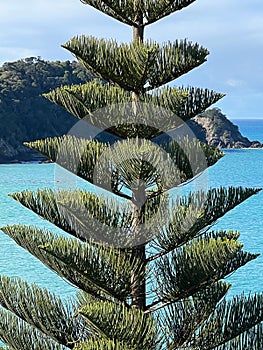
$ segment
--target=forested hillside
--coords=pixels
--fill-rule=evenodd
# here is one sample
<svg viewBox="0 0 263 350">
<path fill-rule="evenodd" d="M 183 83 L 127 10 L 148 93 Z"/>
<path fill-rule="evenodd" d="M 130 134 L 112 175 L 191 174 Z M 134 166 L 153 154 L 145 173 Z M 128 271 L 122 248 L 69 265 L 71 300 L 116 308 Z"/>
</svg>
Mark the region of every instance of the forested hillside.
<svg viewBox="0 0 263 350">
<path fill-rule="evenodd" d="M 85 82 L 91 78 L 79 63 L 67 61 L 63 62 L 58 61 L 54 62 L 45 61 L 39 57 L 31 57 L 13 62 L 4 63 L 0 68 L 0 161 L 8 161 L 18 159 L 32 159 L 32 154 L 22 144 L 23 142 L 45 137 L 64 134 L 75 123 L 75 118 L 67 113 L 61 108 L 51 103 L 41 96 L 42 94 L 62 85 L 66 85 L 77 84 Z"/>
</svg>

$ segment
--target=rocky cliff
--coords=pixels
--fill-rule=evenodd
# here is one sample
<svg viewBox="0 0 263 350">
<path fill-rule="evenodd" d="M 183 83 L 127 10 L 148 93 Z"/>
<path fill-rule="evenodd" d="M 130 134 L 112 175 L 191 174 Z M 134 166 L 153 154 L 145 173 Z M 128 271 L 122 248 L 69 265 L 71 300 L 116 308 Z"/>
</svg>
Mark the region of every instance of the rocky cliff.
<svg viewBox="0 0 263 350">
<path fill-rule="evenodd" d="M 202 114 L 197 116 L 188 122 L 188 124 L 193 131 L 197 138 L 203 142 L 213 147 L 220 148 L 259 148 L 263 146 L 260 142 L 256 141 L 252 141 L 242 135 L 239 130 L 237 125 L 233 124 L 218 108 L 208 110 Z"/>
</svg>

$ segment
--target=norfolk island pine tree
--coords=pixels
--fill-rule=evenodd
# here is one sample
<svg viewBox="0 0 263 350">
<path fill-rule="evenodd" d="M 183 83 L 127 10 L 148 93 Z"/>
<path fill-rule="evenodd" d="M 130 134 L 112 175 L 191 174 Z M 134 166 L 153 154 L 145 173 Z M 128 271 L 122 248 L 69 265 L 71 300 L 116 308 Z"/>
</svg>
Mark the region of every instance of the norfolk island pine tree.
<svg viewBox="0 0 263 350">
<path fill-rule="evenodd" d="M 62 137 L 37 141 L 26 144 L 83 179 L 101 188 L 103 196 L 83 190 L 53 190 L 49 189 L 17 193 L 10 195 L 32 211 L 54 224 L 67 233 L 62 236 L 30 226 L 15 225 L 2 228 L 3 232 L 62 277 L 80 289 L 76 300 L 66 302 L 46 290 L 17 279 L 2 276 L 0 280 L 0 300 L 1 306 L 0 337 L 9 349 L 113 349 L 117 350 L 186 349 L 263 349 L 262 331 L 263 309 L 261 295 L 241 296 L 226 301 L 225 296 L 230 287 L 223 278 L 258 256 L 243 251 L 237 231 L 211 231 L 210 226 L 227 212 L 251 196 L 257 193 L 258 189 L 236 188 L 221 188 L 193 193 L 170 200 L 170 189 L 185 183 L 204 170 L 203 155 L 206 166 L 211 166 L 221 158 L 221 153 L 186 137 L 173 139 L 158 146 L 150 140 L 176 127 L 207 108 L 221 98 L 222 94 L 197 88 L 176 88 L 162 87 L 206 61 L 208 50 L 185 40 L 161 44 L 142 39 L 146 26 L 192 4 L 195 0 L 156 1 L 150 0 L 118 0 L 104 1 L 82 0 L 87 4 L 131 27 L 133 31 L 133 42 L 129 44 L 118 44 L 114 41 L 82 36 L 72 39 L 63 46 L 73 53 L 97 79 L 84 85 L 63 87 L 46 94 L 47 98 L 66 109 L 78 118 L 107 131 L 109 135 L 120 139 L 113 144 L 78 137 L 74 132 Z M 163 166 L 167 172 L 160 173 Z"/>
</svg>

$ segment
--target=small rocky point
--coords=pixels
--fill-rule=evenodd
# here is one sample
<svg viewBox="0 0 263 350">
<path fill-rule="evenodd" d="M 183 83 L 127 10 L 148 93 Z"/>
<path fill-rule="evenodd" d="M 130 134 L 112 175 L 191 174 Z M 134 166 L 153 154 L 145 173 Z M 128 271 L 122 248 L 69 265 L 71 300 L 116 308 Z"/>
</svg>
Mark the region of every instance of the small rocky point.
<svg viewBox="0 0 263 350">
<path fill-rule="evenodd" d="M 233 124 L 218 108 L 207 110 L 207 111 L 195 117 L 191 120 L 187 122 L 188 125 L 192 130 L 198 139 L 203 142 L 210 146 L 221 149 L 224 148 L 262 148 L 263 144 L 258 141 L 251 141 L 246 137 L 242 136 L 239 130 L 237 125 Z"/>
</svg>

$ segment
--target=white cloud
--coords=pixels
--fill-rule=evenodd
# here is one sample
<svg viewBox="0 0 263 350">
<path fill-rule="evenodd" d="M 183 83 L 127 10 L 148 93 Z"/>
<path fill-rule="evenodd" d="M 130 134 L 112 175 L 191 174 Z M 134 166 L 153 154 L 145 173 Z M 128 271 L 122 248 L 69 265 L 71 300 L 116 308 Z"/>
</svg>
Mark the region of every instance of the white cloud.
<svg viewBox="0 0 263 350">
<path fill-rule="evenodd" d="M 239 87 L 243 85 L 243 81 L 239 80 L 232 79 L 228 79 L 226 83 L 228 86 L 233 87 Z"/>
</svg>

